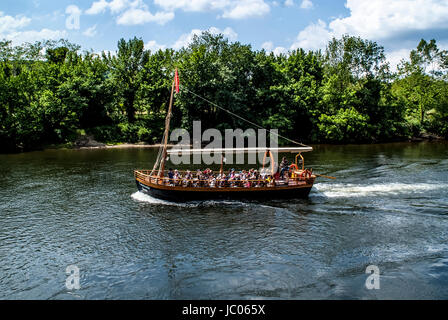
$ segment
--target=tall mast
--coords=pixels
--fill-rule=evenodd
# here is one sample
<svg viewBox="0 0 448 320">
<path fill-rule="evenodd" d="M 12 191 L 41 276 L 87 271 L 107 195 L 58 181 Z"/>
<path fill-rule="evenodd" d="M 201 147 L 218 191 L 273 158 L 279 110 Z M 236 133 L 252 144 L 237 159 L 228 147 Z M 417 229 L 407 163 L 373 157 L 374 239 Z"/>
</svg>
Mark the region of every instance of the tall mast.
<svg viewBox="0 0 448 320">
<path fill-rule="evenodd" d="M 165 129 L 163 146 L 161 163 L 160 168 L 158 174 L 159 178 L 164 176 L 165 165 L 167 154 L 167 146 L 169 133 L 171 116 L 172 116 L 172 109 L 174 93 L 175 85 L 176 80 L 173 80 L 171 94 L 169 107 L 168 112 L 165 123 Z"/>
</svg>

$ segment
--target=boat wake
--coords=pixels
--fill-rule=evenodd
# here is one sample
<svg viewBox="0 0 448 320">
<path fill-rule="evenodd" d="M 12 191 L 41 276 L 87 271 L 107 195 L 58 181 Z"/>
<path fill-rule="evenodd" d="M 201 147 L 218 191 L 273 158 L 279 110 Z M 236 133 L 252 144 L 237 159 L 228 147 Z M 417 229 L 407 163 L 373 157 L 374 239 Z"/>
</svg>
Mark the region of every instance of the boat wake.
<svg viewBox="0 0 448 320">
<path fill-rule="evenodd" d="M 138 191 L 131 195 L 132 198 L 137 201 L 155 205 L 161 205 L 181 207 L 186 207 L 190 208 L 195 207 L 202 207 L 207 206 L 205 207 L 225 205 L 248 206 L 250 204 L 243 202 L 239 201 L 219 200 L 192 201 L 186 202 L 180 203 L 182 202 L 173 202 L 156 198 L 144 193 Z"/>
<path fill-rule="evenodd" d="M 152 197 L 151 196 L 138 191 L 131 195 L 131 196 L 133 199 L 138 201 L 152 204 L 161 205 L 182 205 L 182 203 L 175 203 L 159 199 Z"/>
<path fill-rule="evenodd" d="M 350 184 L 321 184 L 315 185 L 316 191 L 322 195 L 329 198 L 359 197 L 365 197 L 382 195 L 386 194 L 391 195 L 414 194 L 419 194 L 435 190 L 446 189 L 448 186 L 447 184 L 431 184 L 425 183 L 415 184 L 393 183 L 387 184 L 374 184 L 370 185 Z"/>
</svg>

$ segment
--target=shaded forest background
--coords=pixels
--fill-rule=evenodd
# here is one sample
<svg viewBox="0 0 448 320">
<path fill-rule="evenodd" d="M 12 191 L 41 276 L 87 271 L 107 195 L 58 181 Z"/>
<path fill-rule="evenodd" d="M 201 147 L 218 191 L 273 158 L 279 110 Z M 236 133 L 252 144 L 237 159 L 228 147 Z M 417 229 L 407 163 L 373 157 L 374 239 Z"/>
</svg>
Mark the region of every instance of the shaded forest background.
<svg viewBox="0 0 448 320">
<path fill-rule="evenodd" d="M 15 47 L 8 41 L 0 41 L 0 152 L 10 152 L 32 150 L 51 144 L 70 144 L 82 135 L 93 135 L 96 140 L 109 143 L 128 142 L 156 143 L 161 140 L 175 67 L 179 69 L 181 85 L 203 97 L 266 128 L 277 128 L 282 135 L 295 140 L 311 143 L 353 143 L 403 140 L 426 132 L 444 137 L 448 137 L 448 52 L 438 48 L 435 40 L 420 42 L 408 59 L 401 62 L 396 72 L 392 72 L 386 60 L 383 47 L 375 42 L 347 35 L 330 41 L 325 51 L 309 52 L 300 49 L 279 56 L 263 51 L 253 51 L 251 46 L 229 41 L 222 36 L 205 33 L 195 38 L 189 46 L 178 51 L 170 49 L 153 52 L 145 50 L 142 39 L 119 40 L 116 54 L 80 52 L 80 47 L 65 40 L 30 43 Z M 173 127 L 191 129 L 193 120 L 202 120 L 202 129 L 248 128 L 247 124 L 182 89 L 176 97 L 173 115 Z"/>
</svg>

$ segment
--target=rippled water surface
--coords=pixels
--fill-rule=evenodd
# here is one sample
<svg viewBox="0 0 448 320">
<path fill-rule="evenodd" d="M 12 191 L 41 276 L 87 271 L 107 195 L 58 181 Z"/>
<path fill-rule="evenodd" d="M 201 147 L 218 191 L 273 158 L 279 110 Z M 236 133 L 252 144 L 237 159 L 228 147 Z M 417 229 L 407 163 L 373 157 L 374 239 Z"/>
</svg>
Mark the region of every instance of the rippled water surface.
<svg viewBox="0 0 448 320">
<path fill-rule="evenodd" d="M 307 163 L 316 172 L 337 176 L 337 181 L 319 179 L 307 200 L 278 201 L 274 199 L 252 202 L 213 201 L 178 204 L 157 200 L 136 192 L 132 169 L 151 168 L 156 153 L 150 149 L 106 150 L 62 150 L 0 156 L 0 299 L 305 299 L 388 299 L 393 298 L 448 299 L 448 145 L 444 143 L 421 143 L 354 146 L 318 146 L 306 157 Z M 70 292 L 65 287 L 67 265 L 76 265 L 80 268 L 81 290 Z M 365 286 L 367 265 L 378 265 L 381 274 L 379 290 L 367 290 Z"/>
</svg>

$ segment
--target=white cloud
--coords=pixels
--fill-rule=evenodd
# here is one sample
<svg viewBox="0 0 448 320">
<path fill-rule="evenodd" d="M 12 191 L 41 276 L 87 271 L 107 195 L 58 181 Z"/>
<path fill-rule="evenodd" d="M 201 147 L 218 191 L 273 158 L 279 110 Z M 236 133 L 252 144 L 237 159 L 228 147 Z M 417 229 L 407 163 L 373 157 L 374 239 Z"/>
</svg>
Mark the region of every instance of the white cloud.
<svg viewBox="0 0 448 320">
<path fill-rule="evenodd" d="M 390 51 L 385 53 L 386 57 L 386 60 L 389 62 L 391 71 L 395 72 L 398 70 L 397 67 L 401 62 L 402 60 L 409 61 L 410 57 L 410 53 L 411 51 L 416 49 L 417 42 L 416 44 L 415 42 L 413 47 L 411 43 L 410 43 L 409 47 L 406 47 Z M 437 43 L 437 47 L 441 50 L 447 50 L 448 48 L 448 42 L 446 41 L 438 41 Z M 431 65 L 432 66 L 428 66 L 426 70 L 427 72 L 431 71 L 433 66 Z"/>
<path fill-rule="evenodd" d="M 238 1 L 236 5 L 224 11 L 222 18 L 238 19 L 242 19 L 254 16 L 263 16 L 268 13 L 269 13 L 270 9 L 269 5 L 268 5 L 262 0 L 241 0 L 243 1 Z"/>
<path fill-rule="evenodd" d="M 101 1 L 96 1 L 92 3 L 92 5 L 85 13 L 89 15 L 94 15 L 102 13 L 106 11 L 109 7 L 109 3 L 105 0 L 99 0 Z"/>
<path fill-rule="evenodd" d="M 313 4 L 311 0 L 303 0 L 300 6 L 303 9 L 309 9 L 313 8 Z"/>
<path fill-rule="evenodd" d="M 312 24 L 308 25 L 305 29 L 300 32 L 297 37 L 295 42 L 291 46 L 290 50 L 295 50 L 299 48 L 302 48 L 306 50 L 313 50 L 324 49 L 329 41 L 332 37 L 331 33 L 328 30 L 326 24 L 322 20 L 318 20 L 317 24 Z"/>
<path fill-rule="evenodd" d="M 103 0 L 99 0 L 93 2 L 91 7 L 86 11 L 86 14 L 93 15 L 103 13 L 108 9 L 114 14 L 118 13 L 129 7 L 134 7 L 142 4 L 143 3 L 139 0 L 133 2 L 129 0 L 113 0 L 109 2 L 110 1 Z"/>
<path fill-rule="evenodd" d="M 138 9 L 131 8 L 123 13 L 117 20 L 117 24 L 122 25 L 139 25 L 144 24 L 150 22 L 155 22 L 162 25 L 174 18 L 174 12 L 157 12 L 153 14 L 147 10 L 136 8 Z"/>
<path fill-rule="evenodd" d="M 88 37 L 93 37 L 97 34 L 97 30 L 96 29 L 97 25 L 95 25 L 87 29 L 83 32 L 83 36 L 84 35 Z"/>
<path fill-rule="evenodd" d="M 142 0 L 115 0 L 109 1 L 103 0 L 99 0 L 92 3 L 92 6 L 85 12 L 90 15 L 95 15 L 106 12 L 108 9 L 112 15 L 119 15 L 116 20 L 117 24 L 122 25 L 141 25 L 150 22 L 154 22 L 162 25 L 174 18 L 174 12 L 157 12 L 153 14 Z"/>
<path fill-rule="evenodd" d="M 278 56 L 282 54 L 287 54 L 288 52 L 288 50 L 286 48 L 282 47 L 275 47 L 274 49 L 274 45 L 273 42 L 269 41 L 268 42 L 264 42 L 261 47 L 267 52 L 269 53 L 273 51 L 274 55 Z"/>
<path fill-rule="evenodd" d="M 17 16 L 13 17 L 8 15 L 4 15 L 4 13 L 0 11 L 0 34 L 17 30 L 26 26 L 32 21 L 28 18 L 24 16 Z"/>
<path fill-rule="evenodd" d="M 413 1 L 405 0 L 347 0 L 345 5 L 350 11 L 350 16 L 343 18 L 335 18 L 327 25 L 321 21 L 316 24 L 311 24 L 299 33 L 297 40 L 293 45 L 294 48 L 301 47 L 305 49 L 321 49 L 325 48 L 327 40 L 333 37 L 339 38 L 344 34 L 348 34 L 377 41 L 397 37 L 406 33 L 414 33 L 420 31 L 435 29 L 448 29 L 448 1 L 434 0 L 417 0 Z"/>
<path fill-rule="evenodd" d="M 270 6 L 263 0 L 211 0 L 213 1 L 205 0 L 154 0 L 154 3 L 166 10 L 177 10 L 177 9 L 189 12 L 220 11 L 221 13 L 220 17 L 232 19 L 241 19 L 256 16 L 262 16 L 266 14 L 270 11 Z"/>
<path fill-rule="evenodd" d="M 390 67 L 391 71 L 396 72 L 398 64 L 400 63 L 402 59 L 406 59 L 405 60 L 409 59 L 409 56 L 411 49 L 401 49 L 393 51 L 392 51 L 386 54 L 386 60 L 390 63 Z"/>
<path fill-rule="evenodd" d="M 286 0 L 284 4 L 285 6 L 290 7 L 294 5 L 294 1 L 292 0 Z"/>
<path fill-rule="evenodd" d="M 30 30 L 22 31 L 22 29 L 27 26 L 31 23 L 31 19 L 24 16 L 17 16 L 13 17 L 0 12 L 0 39 L 4 39 L 12 41 L 14 45 L 19 45 L 23 43 L 28 42 L 32 43 L 36 41 L 43 40 L 55 40 L 67 37 L 67 32 L 63 30 L 53 30 L 45 28 L 39 31 L 37 30 Z"/>
<path fill-rule="evenodd" d="M 195 35 L 200 35 L 202 32 L 202 30 L 198 29 L 193 29 L 189 34 L 185 34 L 181 35 L 178 39 L 171 47 L 176 50 L 178 50 L 189 45 L 192 41 Z"/>
<path fill-rule="evenodd" d="M 181 9 L 185 11 L 189 11 L 196 12 L 203 11 L 220 9 L 224 8 L 227 4 L 228 0 L 220 1 L 198 0 L 154 0 L 154 3 L 158 5 L 166 10 L 172 10 Z"/>
<path fill-rule="evenodd" d="M 399 46 L 400 41 L 394 41 L 394 39 L 398 39 L 405 34 L 415 34 L 419 31 L 427 31 L 433 29 L 448 29 L 448 1 L 434 0 L 417 0 L 413 1 L 405 0 L 347 0 L 345 5 L 350 11 L 350 16 L 343 18 L 334 18 L 328 25 L 320 20 L 316 23 L 312 23 L 300 32 L 290 49 L 303 48 L 309 50 L 324 49 L 329 41 L 332 37 L 339 38 L 344 34 L 348 34 L 380 42 L 389 41 L 392 47 L 390 62 L 396 61 L 399 53 L 404 53 Z"/>
<path fill-rule="evenodd" d="M 17 31 L 4 35 L 0 35 L 2 37 L 12 41 L 14 45 L 18 45 L 27 42 L 34 43 L 35 41 L 46 40 L 58 40 L 62 38 L 66 38 L 68 35 L 65 30 L 57 30 L 43 29 L 39 31 L 35 30 L 23 31 Z"/>
<path fill-rule="evenodd" d="M 238 35 L 232 28 L 228 27 L 227 27 L 223 30 L 220 29 L 215 27 L 212 27 L 208 29 L 209 32 L 213 34 L 222 34 L 231 41 L 236 41 L 238 37 Z"/>
<path fill-rule="evenodd" d="M 380 39 L 390 37 L 400 32 L 419 30 L 424 30 L 432 28 L 448 28 L 448 1 L 432 0 L 418 0 L 414 1 L 402 0 L 347 0 L 346 6 L 350 11 L 350 16 L 333 20 L 329 25 L 330 29 L 337 35 L 348 33 L 357 35 L 367 38 Z"/>
<path fill-rule="evenodd" d="M 156 51 L 160 49 L 165 49 L 169 47 L 178 50 L 184 47 L 186 47 L 192 42 L 195 35 L 198 36 L 204 31 L 207 31 L 213 34 L 222 34 L 231 41 L 235 41 L 237 39 L 238 35 L 232 28 L 228 27 L 223 30 L 215 27 L 211 27 L 206 30 L 194 29 L 189 33 L 183 34 L 173 43 L 170 45 L 166 45 L 160 44 L 153 40 L 150 41 L 145 44 L 145 48 L 149 49 L 152 51 Z"/>
<path fill-rule="evenodd" d="M 144 6 L 144 4 L 138 0 L 133 2 L 131 2 L 127 0 L 113 0 L 109 3 L 109 7 L 112 13 L 114 14 L 120 12 L 126 8 L 130 6 L 131 7 L 139 7 Z"/>
<path fill-rule="evenodd" d="M 274 55 L 278 56 L 282 54 L 287 54 L 288 52 L 288 50 L 286 48 L 282 47 L 276 47 L 273 51 Z"/>
<path fill-rule="evenodd" d="M 271 52 L 273 50 L 274 46 L 273 42 L 269 41 L 268 42 L 264 42 L 261 47 L 263 49 L 267 51 L 267 52 Z"/>
<path fill-rule="evenodd" d="M 163 50 L 166 49 L 166 46 L 161 44 L 159 44 L 154 40 L 152 40 L 145 44 L 145 49 L 150 50 L 153 52 L 155 52 L 159 50 Z"/>
</svg>

